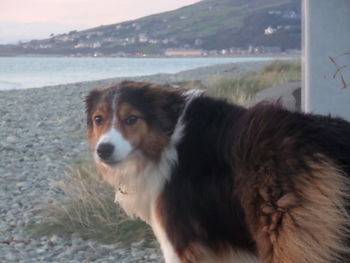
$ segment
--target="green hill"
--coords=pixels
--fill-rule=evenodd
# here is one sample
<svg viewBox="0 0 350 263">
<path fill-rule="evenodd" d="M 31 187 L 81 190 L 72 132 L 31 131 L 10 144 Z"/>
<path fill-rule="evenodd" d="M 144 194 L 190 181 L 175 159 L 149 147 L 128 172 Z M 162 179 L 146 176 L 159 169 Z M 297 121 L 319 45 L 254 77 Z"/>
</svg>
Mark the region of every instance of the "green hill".
<svg viewBox="0 0 350 263">
<path fill-rule="evenodd" d="M 152 15 L 139 19 L 116 24 L 102 26 L 83 31 L 73 31 L 66 34 L 57 35 L 45 40 L 35 40 L 15 46 L 3 46 L 0 50 L 15 48 L 16 52 L 50 54 L 87 54 L 91 53 L 114 54 L 134 54 L 138 52 L 149 54 L 161 54 L 167 49 L 172 48 L 214 50 L 237 48 L 246 49 L 250 46 L 278 47 L 282 49 L 300 49 L 301 36 L 300 9 L 300 0 L 203 0 L 195 4 L 183 7 L 173 11 Z M 270 26 L 270 32 L 264 32 Z"/>
</svg>

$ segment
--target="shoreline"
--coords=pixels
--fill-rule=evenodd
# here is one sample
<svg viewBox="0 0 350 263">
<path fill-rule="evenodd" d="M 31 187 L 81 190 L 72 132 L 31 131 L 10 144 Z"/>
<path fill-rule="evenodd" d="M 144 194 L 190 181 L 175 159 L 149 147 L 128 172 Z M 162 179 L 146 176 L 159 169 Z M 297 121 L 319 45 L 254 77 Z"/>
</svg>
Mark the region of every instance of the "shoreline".
<svg viewBox="0 0 350 263">
<path fill-rule="evenodd" d="M 77 88 L 81 89 L 83 85 L 88 88 L 109 86 L 111 84 L 125 80 L 143 81 L 150 82 L 155 82 L 161 84 L 176 82 L 191 81 L 201 80 L 202 81 L 206 81 L 212 77 L 219 76 L 227 76 L 232 77 L 252 71 L 258 71 L 265 65 L 275 60 L 268 60 L 266 61 L 232 62 L 195 68 L 190 70 L 181 71 L 177 73 L 162 73 L 139 76 L 131 76 L 117 77 L 104 79 L 85 81 L 76 82 L 64 84 L 53 85 L 27 88 L 7 89 L 0 90 L 0 93 L 38 89 L 58 88 L 58 89 L 66 87 Z"/>
<path fill-rule="evenodd" d="M 97 56 L 87 55 L 75 56 L 69 55 L 47 54 L 29 54 L 9 55 L 0 55 L 0 58 L 17 57 L 63 57 L 67 58 L 71 57 L 78 58 L 141 58 L 139 59 L 146 58 L 233 58 L 256 57 L 300 57 L 300 53 L 288 53 L 282 52 L 280 53 L 263 53 L 241 54 L 223 55 L 219 55 L 197 56 L 171 56 L 161 55 L 131 56 L 111 56 L 105 55 Z"/>
</svg>

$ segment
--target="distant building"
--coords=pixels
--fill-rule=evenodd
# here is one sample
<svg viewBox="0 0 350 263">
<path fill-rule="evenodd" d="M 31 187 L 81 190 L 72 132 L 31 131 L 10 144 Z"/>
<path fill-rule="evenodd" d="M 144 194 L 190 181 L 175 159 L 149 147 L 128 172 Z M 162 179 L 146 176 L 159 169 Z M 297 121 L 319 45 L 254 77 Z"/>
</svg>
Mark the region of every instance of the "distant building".
<svg viewBox="0 0 350 263">
<path fill-rule="evenodd" d="M 164 55 L 169 56 L 202 56 L 203 54 L 203 50 L 199 49 L 167 49 L 164 54 Z"/>
<path fill-rule="evenodd" d="M 296 12 L 292 10 L 286 10 L 288 11 L 284 11 L 282 17 L 288 19 L 297 19 L 298 17 Z"/>
<path fill-rule="evenodd" d="M 52 45 L 50 44 L 42 44 L 39 46 L 41 49 L 45 49 L 52 48 Z"/>
<path fill-rule="evenodd" d="M 139 41 L 140 43 L 144 43 L 148 42 L 148 38 L 147 34 L 143 33 L 141 33 L 138 35 Z"/>
<path fill-rule="evenodd" d="M 78 49 L 81 48 L 99 48 L 101 47 L 101 43 L 99 42 L 96 42 L 92 43 L 79 43 L 74 46 L 74 48 Z"/>
<path fill-rule="evenodd" d="M 282 52 L 282 51 L 281 47 L 275 46 L 264 46 L 262 49 L 262 53 L 278 53 Z"/>
<path fill-rule="evenodd" d="M 94 48 L 100 48 L 101 47 L 101 43 L 99 42 L 96 42 L 92 43 L 91 47 Z"/>
<path fill-rule="evenodd" d="M 152 39 L 148 40 L 148 43 L 151 44 L 158 44 L 159 42 L 159 40 L 155 39 Z"/>
<path fill-rule="evenodd" d="M 194 42 L 195 46 L 200 46 L 204 44 L 204 41 L 201 39 L 198 38 L 194 40 L 196 41 Z"/>
<path fill-rule="evenodd" d="M 278 29 L 273 28 L 270 26 L 268 27 L 264 30 L 264 34 L 266 35 L 270 35 L 274 34 L 277 30 Z"/>
</svg>

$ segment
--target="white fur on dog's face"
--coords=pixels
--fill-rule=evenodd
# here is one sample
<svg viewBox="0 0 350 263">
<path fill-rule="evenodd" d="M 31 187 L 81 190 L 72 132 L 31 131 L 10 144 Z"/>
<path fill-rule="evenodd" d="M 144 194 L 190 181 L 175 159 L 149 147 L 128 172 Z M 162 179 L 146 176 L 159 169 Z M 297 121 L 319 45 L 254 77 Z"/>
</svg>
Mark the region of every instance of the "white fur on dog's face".
<svg viewBox="0 0 350 263">
<path fill-rule="evenodd" d="M 96 145 L 94 152 L 95 161 L 100 162 L 105 162 L 111 164 L 116 164 L 122 161 L 127 158 L 132 151 L 133 149 L 131 145 L 115 127 L 111 127 L 111 129 L 100 137 Z M 114 149 L 112 155 L 106 160 L 102 160 L 99 156 L 97 152 L 97 150 L 101 144 L 110 144 L 114 146 Z"/>
<path fill-rule="evenodd" d="M 109 164 L 116 164 L 126 159 L 133 149 L 129 141 L 125 139 L 121 132 L 119 131 L 117 126 L 118 118 L 116 109 L 117 105 L 116 100 L 116 94 L 114 94 L 111 103 L 111 114 L 109 115 L 112 121 L 108 122 L 111 124 L 109 130 L 100 136 L 96 144 L 94 152 L 95 162 L 103 162 Z M 98 151 L 99 147 L 103 144 L 108 144 L 113 146 L 113 151 L 110 157 L 103 159 L 99 156 Z"/>
<path fill-rule="evenodd" d="M 101 136 L 97 142 L 94 154 L 96 161 L 100 161 L 115 164 L 122 161 L 127 158 L 132 151 L 132 147 L 128 141 L 124 137 L 118 129 L 117 125 L 118 119 L 116 108 L 117 107 L 116 103 L 116 99 L 117 95 L 115 94 L 111 103 L 112 114 L 112 120 L 110 129 L 104 134 Z M 97 152 L 101 144 L 109 144 L 113 146 L 113 152 L 109 158 L 103 161 L 99 156 Z"/>
</svg>

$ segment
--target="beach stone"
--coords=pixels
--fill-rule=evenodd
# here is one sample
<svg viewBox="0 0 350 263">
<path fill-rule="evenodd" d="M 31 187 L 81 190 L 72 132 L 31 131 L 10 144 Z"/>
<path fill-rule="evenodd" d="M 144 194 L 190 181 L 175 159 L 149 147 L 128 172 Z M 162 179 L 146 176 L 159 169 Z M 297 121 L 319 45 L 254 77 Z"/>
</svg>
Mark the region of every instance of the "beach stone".
<svg viewBox="0 0 350 263">
<path fill-rule="evenodd" d="M 11 143 L 15 143 L 17 140 L 17 138 L 13 136 L 9 136 L 6 138 L 6 142 Z"/>
<path fill-rule="evenodd" d="M 56 244 L 62 241 L 62 239 L 56 235 L 54 235 L 48 240 L 50 241 L 52 245 Z"/>
<path fill-rule="evenodd" d="M 276 87 L 265 89 L 257 93 L 254 99 L 252 100 L 251 105 L 253 105 L 263 101 L 268 102 L 275 103 L 277 102 L 287 109 L 293 111 L 301 111 L 301 81 L 293 81 Z"/>
</svg>

